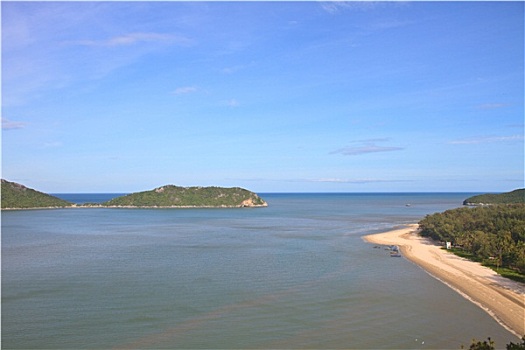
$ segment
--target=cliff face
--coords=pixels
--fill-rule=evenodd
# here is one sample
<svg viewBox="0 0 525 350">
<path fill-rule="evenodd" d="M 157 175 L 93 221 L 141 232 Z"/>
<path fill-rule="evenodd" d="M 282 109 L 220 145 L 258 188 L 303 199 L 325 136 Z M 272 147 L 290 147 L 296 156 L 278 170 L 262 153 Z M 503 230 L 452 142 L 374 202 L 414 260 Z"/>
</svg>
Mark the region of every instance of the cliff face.
<svg viewBox="0 0 525 350">
<path fill-rule="evenodd" d="M 266 202 L 256 195 L 257 197 L 255 201 L 254 200 L 253 198 L 250 198 L 243 201 L 240 206 L 243 207 L 265 207 L 269 205 Z"/>
<path fill-rule="evenodd" d="M 4 209 L 17 209 L 40 208 L 68 207 L 72 206 L 72 203 L 66 201 L 50 195 L 28 188 L 20 184 L 2 179 L 1 182 L 1 207 Z"/>
<path fill-rule="evenodd" d="M 139 192 L 116 198 L 104 203 L 103 206 L 116 207 L 161 207 L 165 208 L 182 207 L 262 207 L 267 206 L 266 202 L 256 194 L 247 190 L 240 188 L 202 187 L 180 187 L 172 185 L 167 185 L 149 191 Z"/>
</svg>

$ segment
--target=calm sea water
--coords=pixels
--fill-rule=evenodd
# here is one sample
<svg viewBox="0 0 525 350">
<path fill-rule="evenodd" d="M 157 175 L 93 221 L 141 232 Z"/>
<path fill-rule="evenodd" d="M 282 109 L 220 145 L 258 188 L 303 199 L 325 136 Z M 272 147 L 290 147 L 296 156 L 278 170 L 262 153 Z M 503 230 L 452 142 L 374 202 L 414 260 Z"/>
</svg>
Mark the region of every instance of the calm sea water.
<svg viewBox="0 0 525 350">
<path fill-rule="evenodd" d="M 264 194 L 270 207 L 253 209 L 74 209 L 11 211 L 2 212 L 2 343 L 3 349 L 126 348 L 197 348 L 201 349 L 324 348 L 408 349 L 431 348 L 457 349 L 463 344 L 469 346 L 472 338 L 485 339 L 490 335 L 502 349 L 507 342 L 517 340 L 486 313 L 404 258 L 390 258 L 388 252 L 363 242 L 361 236 L 417 221 L 427 214 L 460 206 L 468 194 Z"/>
</svg>

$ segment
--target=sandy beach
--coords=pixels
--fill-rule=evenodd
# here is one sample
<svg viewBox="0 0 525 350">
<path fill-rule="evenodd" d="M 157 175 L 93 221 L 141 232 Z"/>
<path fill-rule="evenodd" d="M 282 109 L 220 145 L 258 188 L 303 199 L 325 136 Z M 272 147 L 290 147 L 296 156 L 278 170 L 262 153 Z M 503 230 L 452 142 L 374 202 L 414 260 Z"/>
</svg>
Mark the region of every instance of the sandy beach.
<svg viewBox="0 0 525 350">
<path fill-rule="evenodd" d="M 371 243 L 386 245 L 397 245 L 405 257 L 421 267 L 433 276 L 449 286 L 466 298 L 482 308 L 506 328 L 520 338 L 525 334 L 525 285 L 502 277 L 492 270 L 479 264 L 457 256 L 442 249 L 440 245 L 428 238 L 421 237 L 417 233 L 418 225 L 414 224 L 406 227 L 382 233 L 364 236 L 364 240 Z"/>
</svg>

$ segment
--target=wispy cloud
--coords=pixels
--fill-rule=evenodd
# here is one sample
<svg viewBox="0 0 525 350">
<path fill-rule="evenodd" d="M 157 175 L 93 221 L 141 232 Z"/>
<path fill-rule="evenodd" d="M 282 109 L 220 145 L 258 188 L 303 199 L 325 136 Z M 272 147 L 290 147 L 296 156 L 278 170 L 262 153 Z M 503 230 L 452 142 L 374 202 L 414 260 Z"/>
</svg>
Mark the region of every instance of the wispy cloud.
<svg viewBox="0 0 525 350">
<path fill-rule="evenodd" d="M 342 11 L 347 10 L 359 10 L 363 11 L 368 10 L 375 8 L 379 6 L 379 2 L 373 1 L 324 1 L 319 3 L 322 9 L 331 14 L 336 14 Z"/>
<path fill-rule="evenodd" d="M 469 138 L 458 140 L 450 141 L 449 144 L 484 144 L 488 143 L 507 142 L 519 142 L 524 140 L 524 136 L 517 134 L 518 135 L 500 136 L 482 136 L 473 138 Z"/>
<path fill-rule="evenodd" d="M 223 104 L 229 107 L 238 107 L 240 104 L 238 100 L 234 98 L 230 99 L 225 101 L 223 101 Z"/>
<path fill-rule="evenodd" d="M 181 95 L 194 93 L 198 91 L 199 90 L 195 87 L 191 86 L 187 86 L 183 87 L 179 87 L 175 89 L 172 93 L 172 94 L 177 95 Z"/>
<path fill-rule="evenodd" d="M 376 139 L 360 140 L 352 142 L 352 145 L 335 150 L 329 153 L 332 154 L 341 154 L 347 156 L 352 156 L 365 154 L 370 153 L 388 152 L 395 151 L 399 151 L 405 149 L 401 147 L 389 146 L 381 146 L 376 143 L 389 141 L 385 137 L 383 139 Z"/>
<path fill-rule="evenodd" d="M 519 123 L 515 124 L 511 124 L 507 125 L 507 127 L 512 128 L 516 128 L 523 129 L 525 126 L 525 124 L 523 123 Z"/>
<path fill-rule="evenodd" d="M 173 43 L 183 45 L 188 45 L 192 43 L 190 39 L 183 36 L 171 34 L 148 32 L 135 32 L 111 37 L 106 39 L 96 40 L 81 40 L 69 43 L 73 44 L 87 46 L 92 46 L 113 47 L 134 45 L 134 44 L 151 42 L 172 44 Z"/>
<path fill-rule="evenodd" d="M 485 110 L 490 110 L 502 108 L 507 106 L 506 104 L 500 103 L 487 103 L 485 104 L 481 104 L 475 107 L 478 109 Z"/>
<path fill-rule="evenodd" d="M 228 180 L 243 181 L 254 181 L 259 182 L 263 181 L 270 182 L 279 182 L 302 183 L 329 183 L 352 184 L 358 184 L 381 183 L 393 183 L 410 182 L 414 182 L 414 180 L 404 179 L 385 179 L 365 178 L 359 179 L 337 178 L 272 178 L 274 179 L 266 178 L 243 178 L 241 179 L 236 178 Z"/>
<path fill-rule="evenodd" d="M 336 0 L 332 1 L 324 1 L 318 2 L 323 10 L 331 14 L 337 14 L 348 10 L 353 11 L 368 11 L 387 6 L 406 6 L 409 2 L 401 1 L 373 1 L 369 0 L 361 1 L 343 1 Z"/>
<path fill-rule="evenodd" d="M 191 46 L 191 40 L 185 37 L 176 35 L 150 32 L 133 32 L 127 34 L 111 36 L 103 39 L 65 41 L 52 41 L 46 37 L 40 38 L 37 33 L 34 37 L 39 38 L 39 42 L 49 42 L 49 46 L 29 46 L 25 51 L 15 50 L 3 52 L 2 62 L 6 70 L 3 80 L 5 94 L 3 98 L 4 105 L 19 105 L 25 103 L 41 91 L 48 91 L 52 89 L 62 89 L 80 81 L 87 81 L 101 79 L 117 69 L 132 64 L 136 64 L 142 58 L 163 48 L 173 46 Z M 116 55 L 114 50 L 120 50 Z"/>
<path fill-rule="evenodd" d="M 24 122 L 17 121 L 13 121 L 3 118 L 1 119 L 2 129 L 5 130 L 22 129 L 26 127 L 27 124 Z"/>
<path fill-rule="evenodd" d="M 410 182 L 413 180 L 400 180 L 392 179 L 388 180 L 384 179 L 352 179 L 330 178 L 319 178 L 321 179 L 302 180 L 306 182 L 329 183 L 340 183 L 357 184 L 380 183 L 405 182 Z"/>
<path fill-rule="evenodd" d="M 255 65 L 255 63 L 256 62 L 252 61 L 250 63 L 238 65 L 230 66 L 226 67 L 221 70 L 222 73 L 227 74 L 232 74 L 242 70 L 246 69 Z"/>
<path fill-rule="evenodd" d="M 227 74 L 232 74 L 236 72 L 243 68 L 244 67 L 239 65 L 237 66 L 226 67 L 221 70 L 222 73 Z"/>
</svg>

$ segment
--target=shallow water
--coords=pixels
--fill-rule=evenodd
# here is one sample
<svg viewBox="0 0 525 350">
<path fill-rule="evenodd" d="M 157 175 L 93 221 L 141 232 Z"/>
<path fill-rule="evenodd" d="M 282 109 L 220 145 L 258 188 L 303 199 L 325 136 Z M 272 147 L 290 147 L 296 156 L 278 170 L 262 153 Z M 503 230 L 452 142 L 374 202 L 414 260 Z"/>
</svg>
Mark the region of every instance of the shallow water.
<svg viewBox="0 0 525 350">
<path fill-rule="evenodd" d="M 270 207 L 253 209 L 69 209 L 2 212 L 2 348 L 383 348 L 459 348 L 463 344 L 469 346 L 472 338 L 484 339 L 489 336 L 501 347 L 517 339 L 481 310 L 404 258 L 390 258 L 388 252 L 361 241 L 362 235 L 417 221 L 427 214 L 459 206 L 471 194 L 264 194 Z"/>
</svg>

